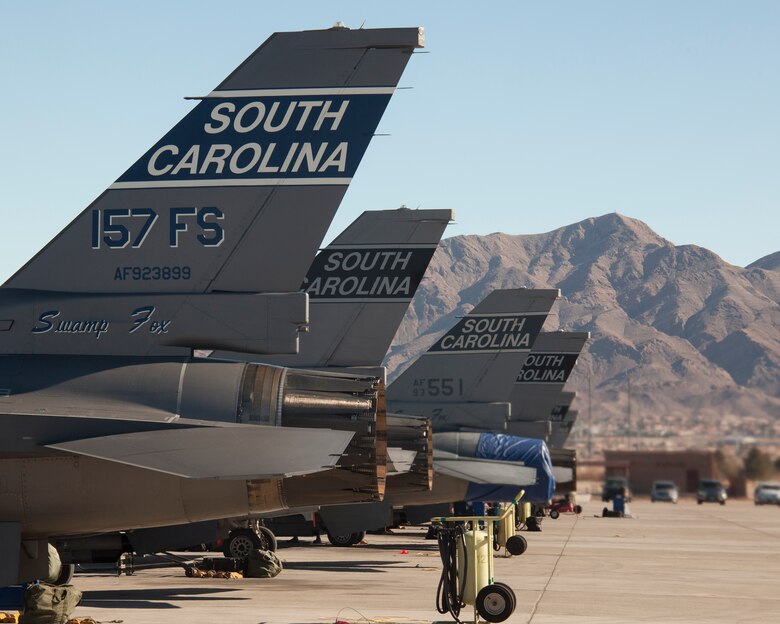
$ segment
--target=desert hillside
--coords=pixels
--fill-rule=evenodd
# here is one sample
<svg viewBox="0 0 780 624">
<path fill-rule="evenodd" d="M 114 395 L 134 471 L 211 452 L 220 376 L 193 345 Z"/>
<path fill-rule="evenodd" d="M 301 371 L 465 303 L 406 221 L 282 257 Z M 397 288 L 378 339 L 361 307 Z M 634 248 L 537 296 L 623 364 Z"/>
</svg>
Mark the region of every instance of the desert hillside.
<svg viewBox="0 0 780 624">
<path fill-rule="evenodd" d="M 545 325 L 545 330 L 591 331 L 592 337 L 566 388 L 578 391 L 579 430 L 588 423 L 587 387 L 590 376 L 593 432 L 620 437 L 629 429 L 639 437 L 649 435 L 665 440 L 677 438 L 682 446 L 730 435 L 770 435 L 780 424 L 780 273 L 780 253 L 760 259 L 746 268 L 730 265 L 710 250 L 692 245 L 676 246 L 658 235 L 643 222 L 614 213 L 590 219 L 543 234 L 527 235 L 502 234 L 460 236 L 443 240 L 394 340 L 386 361 L 392 379 L 444 331 L 493 289 L 511 287 L 560 288 L 562 296 Z"/>
</svg>

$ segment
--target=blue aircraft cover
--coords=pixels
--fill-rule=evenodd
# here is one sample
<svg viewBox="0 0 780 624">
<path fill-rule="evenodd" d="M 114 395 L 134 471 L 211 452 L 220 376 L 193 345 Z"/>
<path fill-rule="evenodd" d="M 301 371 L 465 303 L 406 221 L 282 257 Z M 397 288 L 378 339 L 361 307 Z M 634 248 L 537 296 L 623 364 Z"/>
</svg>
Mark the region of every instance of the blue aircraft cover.
<svg viewBox="0 0 780 624">
<path fill-rule="evenodd" d="M 522 500 L 533 502 L 547 502 L 552 498 L 555 487 L 555 482 L 550 454 L 546 443 L 542 440 L 511 435 L 485 432 L 480 435 L 475 454 L 476 458 L 492 460 L 519 461 L 530 467 L 537 468 L 536 484 L 524 488 L 525 494 Z M 518 487 L 499 484 L 482 484 L 470 483 L 465 501 L 512 501 L 520 491 Z"/>
</svg>

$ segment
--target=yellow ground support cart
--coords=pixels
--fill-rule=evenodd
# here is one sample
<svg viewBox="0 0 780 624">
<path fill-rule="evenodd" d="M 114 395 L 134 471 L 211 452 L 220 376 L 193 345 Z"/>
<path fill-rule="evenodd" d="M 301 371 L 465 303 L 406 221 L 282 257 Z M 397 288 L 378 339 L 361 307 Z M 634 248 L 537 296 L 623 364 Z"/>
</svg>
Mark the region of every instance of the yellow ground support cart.
<svg viewBox="0 0 780 624">
<path fill-rule="evenodd" d="M 503 622 L 515 611 L 516 597 L 510 586 L 494 581 L 493 550 L 504 547 L 509 554 L 520 548 L 512 538 L 520 537 L 524 553 L 526 545 L 523 537 L 514 535 L 515 521 L 514 504 L 501 505 L 499 516 L 459 516 L 437 517 L 432 520 L 441 524 L 437 536 L 443 567 L 442 574 L 437 593 L 437 610 L 441 613 L 450 613 L 457 622 L 462 622 L 459 617 L 461 608 L 468 605 L 474 607 L 474 623 L 479 622 L 480 618 L 491 623 Z"/>
</svg>

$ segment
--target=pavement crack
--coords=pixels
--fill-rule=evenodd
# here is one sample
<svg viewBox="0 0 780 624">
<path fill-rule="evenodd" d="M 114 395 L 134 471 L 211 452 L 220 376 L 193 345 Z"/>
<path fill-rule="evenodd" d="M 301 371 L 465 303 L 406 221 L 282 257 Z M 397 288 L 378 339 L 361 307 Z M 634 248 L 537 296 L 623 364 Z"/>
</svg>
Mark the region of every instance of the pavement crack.
<svg viewBox="0 0 780 624">
<path fill-rule="evenodd" d="M 570 541 L 579 518 L 576 514 L 574 517 L 574 522 L 557 557 L 549 577 L 546 582 L 544 587 L 537 598 L 531 611 L 527 624 L 531 624 L 535 616 L 540 603 L 546 592 L 556 572 L 558 566 Z"/>
</svg>

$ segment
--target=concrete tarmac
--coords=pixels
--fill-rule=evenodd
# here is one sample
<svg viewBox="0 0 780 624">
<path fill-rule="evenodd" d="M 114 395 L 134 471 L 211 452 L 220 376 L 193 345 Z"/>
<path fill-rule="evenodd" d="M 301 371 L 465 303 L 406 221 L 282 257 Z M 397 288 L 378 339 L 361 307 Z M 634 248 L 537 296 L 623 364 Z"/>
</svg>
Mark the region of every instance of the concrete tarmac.
<svg viewBox="0 0 780 624">
<path fill-rule="evenodd" d="M 562 515 L 558 520 L 544 519 L 542 533 L 522 532 L 530 544 L 524 556 L 495 559 L 496 580 L 509 584 L 517 595 L 518 608 L 507 622 L 542 624 L 623 624 L 629 622 L 683 622 L 687 623 L 780 622 L 780 507 L 757 507 L 747 501 L 730 501 L 724 506 L 685 500 L 676 505 L 641 501 L 629 504 L 633 518 L 600 518 L 601 502 L 586 503 L 582 516 Z M 290 547 L 281 540 L 279 555 L 286 569 L 275 579 L 187 579 L 180 569 L 143 570 L 130 577 L 91 573 L 77 573 L 74 584 L 84 592 L 84 600 L 73 616 L 90 616 L 102 623 L 120 620 L 126 624 L 188 623 L 273 624 L 374 621 L 386 623 L 452 621 L 435 610 L 435 597 L 441 569 L 436 542 L 423 540 L 425 530 L 409 527 L 391 535 L 367 536 L 368 544 L 349 548 L 312 545 L 309 538 L 301 538 L 301 546 Z M 461 613 L 462 619 L 474 620 L 470 606 Z"/>
</svg>

